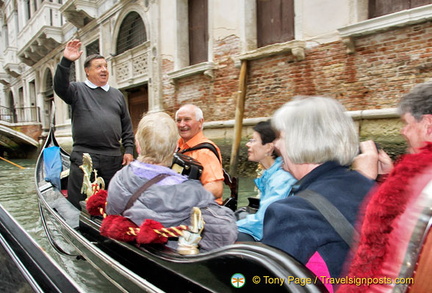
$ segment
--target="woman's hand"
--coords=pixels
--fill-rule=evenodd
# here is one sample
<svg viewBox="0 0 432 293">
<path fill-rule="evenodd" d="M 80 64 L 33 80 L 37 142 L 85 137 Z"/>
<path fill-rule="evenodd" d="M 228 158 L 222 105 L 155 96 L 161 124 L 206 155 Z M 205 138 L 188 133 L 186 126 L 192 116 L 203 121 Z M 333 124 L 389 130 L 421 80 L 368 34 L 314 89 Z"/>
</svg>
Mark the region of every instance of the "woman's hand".
<svg viewBox="0 0 432 293">
<path fill-rule="evenodd" d="M 378 159 L 378 174 L 381 175 L 389 174 L 392 170 L 394 166 L 392 160 L 384 150 L 379 150 Z"/>
<path fill-rule="evenodd" d="M 376 145 L 374 141 L 368 140 L 360 143 L 360 148 L 361 152 L 354 160 L 352 165 L 352 169 L 356 170 L 361 173 L 365 176 L 373 180 L 375 180 L 379 175 L 388 174 L 393 168 L 393 164 L 391 158 L 382 150 L 378 150 Z"/>
</svg>

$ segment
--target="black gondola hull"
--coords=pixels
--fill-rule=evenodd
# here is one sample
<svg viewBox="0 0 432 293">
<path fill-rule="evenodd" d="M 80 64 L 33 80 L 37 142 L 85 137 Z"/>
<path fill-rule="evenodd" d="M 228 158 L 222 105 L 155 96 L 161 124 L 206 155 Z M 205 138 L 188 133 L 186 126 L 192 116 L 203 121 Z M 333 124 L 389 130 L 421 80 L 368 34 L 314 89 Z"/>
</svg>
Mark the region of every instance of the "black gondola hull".
<svg viewBox="0 0 432 293">
<path fill-rule="evenodd" d="M 252 292 L 267 290 L 274 292 L 327 292 L 325 288 L 309 270 L 290 256 L 279 250 L 260 244 L 236 244 L 221 248 L 213 251 L 192 256 L 183 256 L 164 246 L 144 246 L 138 247 L 134 244 L 121 242 L 103 237 L 99 232 L 101 219 L 92 217 L 84 209 L 81 213 L 67 201 L 61 193 L 44 180 L 43 171 L 43 159 L 41 154 L 36 167 L 36 182 L 40 201 L 61 233 L 77 250 L 88 261 L 92 264 L 106 276 L 108 281 L 120 288 L 129 292 L 236 292 L 240 290 Z M 61 149 L 61 154 L 64 169 L 69 168 L 69 155 Z M 52 129 L 44 147 L 57 145 Z M 240 274 L 245 277 L 236 284 L 232 281 L 235 274 Z M 76 219 L 79 215 L 79 222 L 78 227 L 73 227 Z M 309 280 L 310 284 L 304 285 L 300 280 L 305 281 Z M 67 178 L 62 178 L 62 184 L 66 183 Z M 241 283 L 242 287 L 234 286 Z"/>
<path fill-rule="evenodd" d="M 0 288 L 2 292 L 28 292 L 29 289 L 36 292 L 82 292 L 79 287 L 42 249 L 24 230 L 0 204 L 0 262 L 1 266 L 0 281 L 1 285 Z"/>
</svg>

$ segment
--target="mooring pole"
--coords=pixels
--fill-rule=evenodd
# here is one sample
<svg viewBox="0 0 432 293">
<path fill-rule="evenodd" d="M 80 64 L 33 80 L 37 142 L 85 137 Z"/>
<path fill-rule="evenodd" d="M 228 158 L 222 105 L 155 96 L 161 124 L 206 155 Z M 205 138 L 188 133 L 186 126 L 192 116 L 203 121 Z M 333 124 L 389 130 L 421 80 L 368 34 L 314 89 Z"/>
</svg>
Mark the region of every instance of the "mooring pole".
<svg viewBox="0 0 432 293">
<path fill-rule="evenodd" d="M 237 177 L 238 169 L 238 157 L 240 144 L 242 136 L 242 131 L 244 111 L 247 83 L 246 84 L 247 76 L 247 61 L 242 59 L 241 64 L 239 80 L 239 87 L 237 95 L 237 99 L 235 115 L 234 135 L 230 161 L 230 174 Z"/>
</svg>

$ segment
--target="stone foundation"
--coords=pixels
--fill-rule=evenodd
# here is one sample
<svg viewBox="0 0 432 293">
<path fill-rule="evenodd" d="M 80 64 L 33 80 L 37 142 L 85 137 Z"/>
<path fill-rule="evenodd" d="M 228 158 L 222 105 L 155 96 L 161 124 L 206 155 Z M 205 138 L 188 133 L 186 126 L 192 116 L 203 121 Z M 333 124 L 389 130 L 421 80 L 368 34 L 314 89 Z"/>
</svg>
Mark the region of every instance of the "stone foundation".
<svg viewBox="0 0 432 293">
<path fill-rule="evenodd" d="M 394 159 L 406 152 L 406 142 L 400 132 L 403 126 L 395 109 L 383 109 L 382 110 L 356 111 L 348 112 L 354 119 L 359 131 L 360 141 L 373 140 Z M 205 123 L 204 131 L 206 136 L 214 141 L 221 149 L 225 169 L 229 170 L 231 152 L 234 139 L 234 120 L 229 121 Z M 242 138 L 238 158 L 238 171 L 240 176 L 251 177 L 256 176 L 257 163 L 247 162 L 247 148 L 245 145 L 253 132 L 253 126 L 259 122 L 269 119 L 268 117 L 261 117 L 263 118 L 245 119 L 242 131 Z"/>
<path fill-rule="evenodd" d="M 400 132 L 402 124 L 397 113 L 396 109 L 384 109 L 380 110 L 358 111 L 349 112 L 357 125 L 361 141 L 372 139 L 394 159 L 405 152 L 406 148 L 406 143 Z M 222 154 L 224 167 L 228 172 L 230 168 L 230 160 L 234 138 L 234 120 L 207 122 L 204 125 L 204 132 L 207 137 L 215 142 L 220 147 Z M 256 177 L 257 163 L 247 161 L 247 149 L 246 144 L 253 132 L 253 126 L 262 121 L 268 120 L 270 117 L 260 117 L 262 118 L 244 119 L 242 130 L 242 137 L 239 149 L 238 162 L 238 172 L 241 177 Z M 59 130 L 56 137 L 60 145 L 69 153 L 72 149 L 72 140 L 69 134 L 64 130 Z"/>
</svg>

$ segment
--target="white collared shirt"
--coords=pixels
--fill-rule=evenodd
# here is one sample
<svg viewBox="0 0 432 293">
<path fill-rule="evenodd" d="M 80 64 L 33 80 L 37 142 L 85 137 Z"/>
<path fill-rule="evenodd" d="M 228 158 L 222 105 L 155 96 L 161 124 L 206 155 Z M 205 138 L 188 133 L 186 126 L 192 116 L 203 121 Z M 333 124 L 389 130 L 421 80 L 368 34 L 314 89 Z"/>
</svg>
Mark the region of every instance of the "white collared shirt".
<svg viewBox="0 0 432 293">
<path fill-rule="evenodd" d="M 87 79 L 85 80 L 85 84 L 89 87 L 93 89 L 97 88 L 99 86 L 97 86 Z M 101 88 L 105 91 L 108 92 L 110 87 L 109 84 L 104 84 L 106 85 L 99 87 Z"/>
</svg>

